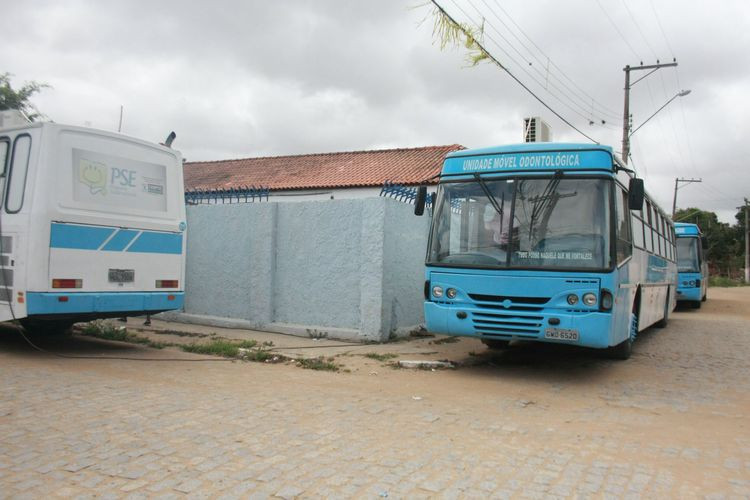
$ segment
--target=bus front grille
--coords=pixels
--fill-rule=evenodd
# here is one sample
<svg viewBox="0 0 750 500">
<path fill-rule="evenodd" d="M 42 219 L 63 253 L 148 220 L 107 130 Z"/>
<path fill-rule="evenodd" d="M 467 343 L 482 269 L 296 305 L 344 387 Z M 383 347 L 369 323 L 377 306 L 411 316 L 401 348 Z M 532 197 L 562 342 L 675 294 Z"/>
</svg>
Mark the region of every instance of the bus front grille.
<svg viewBox="0 0 750 500">
<path fill-rule="evenodd" d="M 472 321 L 475 331 L 484 336 L 505 336 L 528 337 L 537 337 L 543 324 L 543 317 L 534 315 L 511 313 L 506 314 L 498 312 L 496 313 L 482 313 L 474 312 L 472 315 Z"/>
<path fill-rule="evenodd" d="M 477 294 L 469 294 L 469 296 L 475 303 L 477 307 L 485 309 L 515 311 L 530 312 L 541 311 L 543 307 L 550 299 L 549 297 L 532 297 L 504 296 Z"/>
</svg>

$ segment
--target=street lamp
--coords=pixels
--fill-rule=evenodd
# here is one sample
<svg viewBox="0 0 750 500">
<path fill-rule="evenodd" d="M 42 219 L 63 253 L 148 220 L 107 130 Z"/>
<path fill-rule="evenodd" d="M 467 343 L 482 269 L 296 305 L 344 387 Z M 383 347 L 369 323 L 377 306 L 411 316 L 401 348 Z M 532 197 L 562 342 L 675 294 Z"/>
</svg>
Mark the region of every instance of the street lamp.
<svg viewBox="0 0 750 500">
<path fill-rule="evenodd" d="M 663 109 L 674 100 L 678 97 L 682 97 L 686 96 L 691 93 L 691 90 L 682 90 L 670 99 L 655 112 L 650 116 L 642 123 L 628 135 L 628 139 L 639 129 L 644 125 L 659 112 Z"/>
<path fill-rule="evenodd" d="M 659 69 L 667 67 L 675 67 L 678 65 L 675 58 L 671 63 L 660 63 L 657 59 L 657 64 L 653 65 L 643 65 L 643 61 L 639 66 L 633 66 L 627 65 L 622 69 L 625 73 L 623 130 L 622 139 L 622 152 L 621 154 L 623 163 L 627 165 L 628 161 L 630 146 L 629 135 L 629 125 L 630 121 L 629 106 L 629 100 L 630 91 L 633 86 Z M 647 71 L 649 72 L 631 83 L 630 74 L 633 71 Z"/>
</svg>

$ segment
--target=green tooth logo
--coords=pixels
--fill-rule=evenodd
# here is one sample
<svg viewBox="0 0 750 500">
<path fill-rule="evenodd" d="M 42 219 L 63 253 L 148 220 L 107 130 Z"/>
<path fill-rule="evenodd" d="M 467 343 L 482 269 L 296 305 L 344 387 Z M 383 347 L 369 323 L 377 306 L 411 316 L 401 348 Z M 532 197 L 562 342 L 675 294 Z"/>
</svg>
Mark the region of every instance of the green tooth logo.
<svg viewBox="0 0 750 500">
<path fill-rule="evenodd" d="M 78 181 L 89 187 L 90 193 L 93 195 L 99 194 L 106 195 L 107 168 L 105 164 L 81 158 L 78 170 Z"/>
</svg>

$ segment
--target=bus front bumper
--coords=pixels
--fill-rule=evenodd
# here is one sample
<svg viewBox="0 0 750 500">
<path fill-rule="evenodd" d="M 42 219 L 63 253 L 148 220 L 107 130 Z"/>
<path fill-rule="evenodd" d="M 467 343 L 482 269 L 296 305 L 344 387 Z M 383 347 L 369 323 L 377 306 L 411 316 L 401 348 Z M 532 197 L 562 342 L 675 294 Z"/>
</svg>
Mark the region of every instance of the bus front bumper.
<svg viewBox="0 0 750 500">
<path fill-rule="evenodd" d="M 528 311 L 493 309 L 492 310 L 425 302 L 424 308 L 427 331 L 457 336 L 465 336 L 485 339 L 537 341 L 575 345 L 594 348 L 606 348 L 610 346 L 612 314 L 608 312 L 593 311 L 589 312 L 573 312 L 550 309 L 543 309 L 539 311 Z M 559 338 L 577 336 L 577 340 Z"/>
<path fill-rule="evenodd" d="M 41 292 L 30 292 L 26 293 L 27 312 L 28 316 L 47 315 L 65 315 L 70 314 L 148 312 L 181 309 L 184 302 L 184 292 L 180 291 L 173 292 L 135 292 L 105 293 L 87 292 L 71 293 L 57 292 L 53 293 Z"/>
<path fill-rule="evenodd" d="M 700 287 L 678 287 L 677 292 L 676 301 L 701 301 L 702 297 Z"/>
</svg>

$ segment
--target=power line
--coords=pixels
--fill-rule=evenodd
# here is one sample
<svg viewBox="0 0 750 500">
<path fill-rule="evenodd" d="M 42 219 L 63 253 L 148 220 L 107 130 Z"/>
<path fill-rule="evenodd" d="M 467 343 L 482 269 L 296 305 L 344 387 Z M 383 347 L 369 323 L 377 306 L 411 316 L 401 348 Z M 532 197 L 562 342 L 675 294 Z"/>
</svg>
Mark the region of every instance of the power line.
<svg viewBox="0 0 750 500">
<path fill-rule="evenodd" d="M 672 58 L 675 58 L 674 52 L 664 30 L 654 5 L 653 0 L 650 0 L 650 4 L 659 28 Z"/>
<path fill-rule="evenodd" d="M 594 108 L 599 108 L 598 114 L 605 115 L 611 120 L 621 120 L 620 114 L 614 111 L 601 104 L 578 85 L 533 41 L 525 31 L 501 5 L 495 0 L 497 6 L 515 27 L 531 44 L 542 56 L 546 61 L 539 58 L 523 41 L 516 33 L 502 18 L 492 6 L 488 4 L 487 0 L 481 0 L 484 4 L 497 19 L 539 65 L 543 67 L 546 65 L 548 75 L 556 80 L 585 106 L 591 105 L 593 115 Z M 557 70 L 575 89 L 572 88 L 561 79 L 551 69 Z"/>
<path fill-rule="evenodd" d="M 605 15 L 615 30 L 631 51 L 636 57 L 638 59 L 642 61 L 643 59 L 635 50 L 627 39 L 620 30 L 616 23 L 612 19 L 602 5 L 601 6 L 600 0 L 596 0 L 597 4 Z"/>
<path fill-rule="evenodd" d="M 517 65 L 519 69 L 529 77 L 542 90 L 546 92 L 554 99 L 587 122 L 592 123 L 591 118 L 577 110 L 544 85 L 533 75 L 527 70 L 525 65 L 520 63 L 499 43 L 489 34 L 482 30 L 482 34 L 486 35 L 487 40 L 494 44 L 508 59 Z M 456 2 L 456 0 L 451 0 L 457 9 L 474 25 L 481 28 L 482 25 L 489 25 L 483 17 L 483 23 L 479 23 Z M 468 0 L 468 2 L 481 16 L 481 12 Z M 507 42 L 507 40 L 498 30 L 498 34 Z M 492 28 L 497 31 L 493 26 Z"/>
<path fill-rule="evenodd" d="M 600 143 L 579 129 L 544 101 L 525 84 L 519 79 L 506 67 L 486 49 L 480 41 L 475 40 L 476 44 L 483 53 L 501 69 L 505 71 L 509 76 L 540 103 L 557 117 L 573 129 L 594 143 L 598 144 Z M 465 37 L 469 35 L 463 27 L 435 0 L 431 0 L 440 14 L 446 17 L 452 25 L 461 31 Z"/>
<path fill-rule="evenodd" d="M 574 86 L 588 99 L 589 99 L 599 106 L 609 114 L 616 117 L 617 120 L 621 119 L 618 111 L 613 110 L 605 105 L 597 101 L 591 96 L 572 79 L 556 64 L 551 59 L 526 33 L 513 18 L 501 5 L 498 0 L 494 0 L 499 9 L 504 13 L 513 24 L 523 35 L 539 52 L 545 58 L 549 61 L 552 66 L 556 69 Z"/>
<path fill-rule="evenodd" d="M 632 13 L 625 0 L 621 0 L 623 5 L 644 41 L 646 45 L 651 52 L 654 57 L 658 61 L 659 58 L 641 29 L 639 24 Z"/>
</svg>

